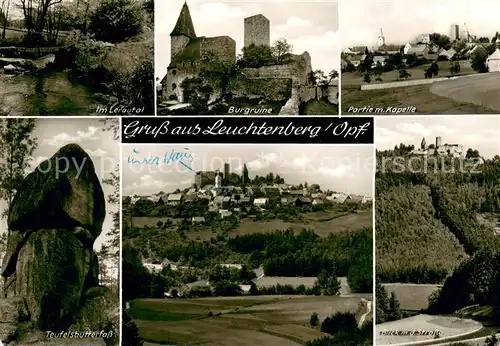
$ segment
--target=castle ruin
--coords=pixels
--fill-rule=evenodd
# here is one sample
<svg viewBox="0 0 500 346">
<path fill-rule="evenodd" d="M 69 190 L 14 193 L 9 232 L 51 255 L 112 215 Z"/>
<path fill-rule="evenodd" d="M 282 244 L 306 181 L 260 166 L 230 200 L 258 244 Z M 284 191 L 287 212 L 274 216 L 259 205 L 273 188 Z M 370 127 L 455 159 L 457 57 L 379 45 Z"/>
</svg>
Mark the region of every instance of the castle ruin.
<svg viewBox="0 0 500 346">
<path fill-rule="evenodd" d="M 447 155 L 458 158 L 459 157 L 464 157 L 465 155 L 464 149 L 462 145 L 458 144 L 442 144 L 442 137 L 436 137 L 434 144 L 428 146 L 424 137 L 421 143 L 420 148 L 414 150 L 412 153 L 416 155 L 433 155 L 435 154 L 441 156 L 447 156 Z"/>
<path fill-rule="evenodd" d="M 254 16 L 248 17 L 244 19 L 244 46 L 247 47 L 253 44 L 257 46 L 261 45 L 270 46 L 270 21 L 266 17 L 260 14 Z"/>
<path fill-rule="evenodd" d="M 161 82 L 164 90 L 163 98 L 167 100 L 181 103 L 186 102 L 184 92 L 181 85 L 185 79 L 198 77 L 201 71 L 221 72 L 231 68 L 236 62 L 236 41 L 228 36 L 209 37 L 197 36 L 195 30 L 188 5 L 184 3 L 175 26 L 170 35 L 171 39 L 171 60 L 167 69 L 167 73 Z M 279 114 L 298 115 L 300 103 L 322 98 L 336 99 L 337 87 L 333 86 L 327 90 L 319 89 L 312 84 L 311 78 L 312 70 L 311 57 L 307 51 L 300 55 L 293 55 L 290 64 L 266 66 L 258 68 L 244 68 L 227 83 L 226 92 L 237 98 L 253 98 L 258 97 L 271 101 L 286 102 Z M 244 44 L 246 48 L 252 44 L 270 46 L 270 21 L 261 13 L 244 19 Z M 215 81 L 206 81 L 214 89 L 209 102 L 213 102 L 221 98 L 222 93 L 220 82 Z"/>
</svg>

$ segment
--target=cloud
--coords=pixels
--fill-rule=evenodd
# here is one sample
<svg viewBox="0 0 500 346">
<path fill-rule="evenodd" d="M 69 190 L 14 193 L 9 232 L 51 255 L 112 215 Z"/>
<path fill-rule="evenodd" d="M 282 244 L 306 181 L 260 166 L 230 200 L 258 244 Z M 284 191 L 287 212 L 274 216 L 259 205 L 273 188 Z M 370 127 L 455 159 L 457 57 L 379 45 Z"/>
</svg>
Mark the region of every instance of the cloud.
<svg viewBox="0 0 500 346">
<path fill-rule="evenodd" d="M 414 122 L 412 123 L 405 123 L 399 124 L 397 125 L 397 129 L 404 133 L 412 134 L 416 135 L 429 136 L 431 133 L 431 131 L 423 125 L 420 123 Z"/>
<path fill-rule="evenodd" d="M 257 159 L 247 162 L 246 165 L 249 170 L 252 170 L 259 171 L 263 169 L 267 168 L 272 165 L 278 165 L 283 164 L 283 160 L 281 159 L 281 155 L 276 153 L 270 152 L 272 153 L 263 153 L 257 154 Z"/>
<path fill-rule="evenodd" d="M 130 185 L 126 186 L 123 190 L 128 193 L 135 193 L 139 191 L 141 192 L 150 192 L 150 193 L 162 190 L 164 188 L 172 186 L 178 186 L 184 183 L 182 182 L 157 180 L 152 176 L 148 174 L 140 177 L 139 182 L 135 182 Z"/>
<path fill-rule="evenodd" d="M 219 3 L 203 3 L 198 10 L 194 11 L 192 16 L 195 23 L 200 26 L 203 26 L 203 24 L 208 24 L 219 23 L 222 21 L 228 21 L 234 19 L 244 18 L 246 15 L 244 11 L 240 8 L 231 6 L 225 3 L 217 2 Z"/>
<path fill-rule="evenodd" d="M 67 133 L 60 133 L 56 135 L 49 139 L 45 139 L 44 142 L 51 146 L 60 146 L 71 143 L 79 143 L 83 141 L 97 140 L 98 138 L 96 135 L 99 130 L 100 129 L 94 126 L 89 126 L 87 131 L 77 131 L 75 135 L 71 135 Z"/>
<path fill-rule="evenodd" d="M 334 168 L 322 167 L 318 168 L 318 172 L 328 177 L 334 177 L 338 178 L 343 176 L 351 171 L 351 167 L 344 165 L 340 165 L 340 166 Z"/>
<path fill-rule="evenodd" d="M 103 157 L 109 154 L 104 150 L 99 148 L 95 150 L 87 150 L 88 154 L 91 156 L 99 157 Z"/>
<path fill-rule="evenodd" d="M 293 158 L 292 165 L 298 168 L 304 168 L 310 165 L 311 163 L 311 159 L 307 157 L 298 157 L 294 159 Z"/>
<path fill-rule="evenodd" d="M 301 54 L 307 50 L 311 56 L 313 70 L 321 69 L 327 73 L 333 69 L 340 71 L 340 39 L 339 32 L 327 31 L 326 32 L 318 34 L 303 35 L 298 37 L 288 39 L 288 41 L 293 47 L 295 54 Z"/>
</svg>

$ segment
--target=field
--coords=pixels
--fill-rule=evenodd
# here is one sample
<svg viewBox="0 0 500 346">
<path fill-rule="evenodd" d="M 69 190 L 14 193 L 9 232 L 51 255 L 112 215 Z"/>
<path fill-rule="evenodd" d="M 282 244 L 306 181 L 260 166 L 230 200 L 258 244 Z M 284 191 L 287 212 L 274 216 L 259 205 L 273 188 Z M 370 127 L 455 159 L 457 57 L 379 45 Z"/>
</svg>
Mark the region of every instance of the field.
<svg viewBox="0 0 500 346">
<path fill-rule="evenodd" d="M 346 86 L 359 86 L 364 84 L 362 76 L 357 72 L 350 72 L 348 73 L 342 73 L 341 80 L 343 89 Z M 430 64 L 420 65 L 406 70 L 412 75 L 406 80 L 416 80 L 425 78 L 424 74 Z M 369 84 L 374 84 L 391 82 L 398 81 L 398 71 L 394 70 L 389 72 L 384 72 L 381 76 L 382 82 L 373 81 Z M 461 60 L 460 63 L 461 68 L 460 73 L 455 75 L 468 75 L 477 73 L 472 68 L 469 60 Z M 440 66 L 438 77 L 445 77 L 450 76 L 449 67 L 449 62 L 445 61 L 438 62 L 439 68 Z"/>
<path fill-rule="evenodd" d="M 428 298 L 431 294 L 439 289 L 442 285 L 422 284 L 414 284 L 392 283 L 383 284 L 383 285 L 389 295 L 393 291 L 399 301 L 401 309 L 417 311 L 428 308 Z"/>
<path fill-rule="evenodd" d="M 450 98 L 440 96 L 430 91 L 430 85 L 413 86 L 378 90 L 366 90 L 362 91 L 357 87 L 342 87 L 342 114 L 346 115 L 351 114 L 357 114 L 348 111 L 350 107 L 378 107 L 386 109 L 388 107 L 416 107 L 416 112 L 411 114 L 496 114 L 496 111 L 477 105 L 469 103 L 456 101 Z M 391 114 L 386 112 L 372 114 Z M 367 115 L 371 113 L 361 113 Z"/>
<path fill-rule="evenodd" d="M 404 344 L 405 343 L 431 341 L 436 339 L 435 335 L 397 335 L 383 335 L 381 332 L 385 330 L 392 331 L 396 330 L 401 331 L 407 331 L 420 330 L 428 332 L 435 331 L 439 331 L 439 339 L 449 338 L 455 336 L 471 334 L 482 328 L 481 323 L 468 319 L 463 319 L 456 317 L 434 316 L 422 314 L 408 318 L 376 325 L 376 345 Z"/>
<path fill-rule="evenodd" d="M 364 228 L 368 228 L 372 227 L 372 209 L 368 210 L 363 210 L 356 213 L 340 213 L 333 211 L 320 212 L 304 214 L 302 222 L 285 222 L 280 220 L 262 221 L 254 221 L 250 219 L 242 219 L 239 227 L 231 232 L 232 235 L 240 235 L 256 233 L 264 233 L 271 232 L 278 229 L 281 230 L 291 229 L 298 232 L 304 229 L 312 229 L 320 236 L 325 237 L 332 233 L 347 230 L 355 231 Z"/>
<path fill-rule="evenodd" d="M 459 76 L 468 75 L 470 77 L 424 85 L 375 90 L 360 90 L 360 86 L 363 84 L 362 77 L 358 72 L 342 73 L 342 94 L 343 114 L 349 114 L 349 107 L 377 107 L 385 109 L 389 107 L 416 107 L 416 114 L 490 114 L 497 113 L 500 108 L 498 80 L 489 76 L 491 74 L 476 74 L 470 65 L 469 61 L 460 61 L 461 69 Z M 429 64 L 407 69 L 411 76 L 408 80 L 424 79 L 424 71 L 428 68 Z M 377 84 L 397 81 L 397 71 L 390 71 L 382 74 L 382 82 L 373 81 L 369 84 Z M 440 70 L 438 77 L 446 77 L 450 75 L 448 62 L 439 62 Z M 391 114 L 387 112 L 377 112 L 376 114 Z M 484 78 L 489 79 L 483 83 Z"/>
<path fill-rule="evenodd" d="M 359 306 L 361 301 L 360 297 L 286 296 L 258 296 L 256 297 L 234 297 L 167 300 L 169 299 L 146 299 L 136 300 L 131 303 L 130 314 L 138 325 L 141 336 L 148 342 L 163 344 L 169 343 L 176 344 L 196 344 L 226 346 L 239 345 L 261 345 L 294 346 L 300 345 L 311 339 L 322 337 L 324 334 L 308 326 L 311 313 L 317 312 L 321 320 L 337 311 L 348 311 L 359 314 Z M 213 316 L 208 317 L 211 311 Z"/>
<path fill-rule="evenodd" d="M 255 281 L 257 287 L 269 287 L 279 285 L 277 284 L 284 285 L 290 285 L 294 287 L 298 286 L 303 285 L 307 288 L 313 287 L 317 279 L 316 277 L 281 277 L 265 276 L 260 279 Z"/>
<path fill-rule="evenodd" d="M 301 222 L 285 222 L 281 220 L 258 221 L 248 218 L 240 220 L 240 226 L 230 232 L 230 236 L 242 235 L 256 233 L 266 233 L 278 230 L 294 229 L 297 233 L 304 229 L 314 229 L 315 233 L 320 236 L 325 237 L 332 233 L 338 232 L 344 230 L 357 230 L 363 228 L 371 228 L 373 219 L 371 209 L 369 210 L 363 210 L 353 213 L 330 211 L 314 212 L 303 214 Z M 131 221 L 133 226 L 138 228 L 149 227 L 157 227 L 158 221 L 164 221 L 169 218 L 163 217 L 133 217 Z M 215 235 L 210 228 L 206 227 L 188 233 L 187 236 L 192 240 L 208 240 Z"/>
</svg>

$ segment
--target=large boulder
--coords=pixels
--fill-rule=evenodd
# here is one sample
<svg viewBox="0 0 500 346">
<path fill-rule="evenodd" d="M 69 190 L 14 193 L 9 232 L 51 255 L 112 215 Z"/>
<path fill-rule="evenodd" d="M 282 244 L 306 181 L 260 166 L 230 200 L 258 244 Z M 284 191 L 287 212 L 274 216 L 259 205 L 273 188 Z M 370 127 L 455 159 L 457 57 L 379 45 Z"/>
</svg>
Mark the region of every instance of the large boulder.
<svg viewBox="0 0 500 346">
<path fill-rule="evenodd" d="M 67 329 L 73 323 L 80 309 L 86 282 L 90 281 L 94 282 L 95 270 L 97 266 L 95 262 L 95 253 L 83 244 L 71 230 L 63 229 L 55 230 L 38 230 L 31 234 L 19 253 L 16 269 L 16 296 L 24 298 L 32 322 L 42 330 L 58 331 Z"/>
<path fill-rule="evenodd" d="M 70 144 L 63 147 L 51 158 L 43 162 L 31 173 L 24 179 L 14 198 L 9 212 L 8 221 L 9 229 L 23 232 L 40 229 L 73 229 L 78 226 L 90 231 L 95 240 L 102 231 L 102 225 L 106 214 L 104 194 L 91 159 L 81 147 L 75 144 Z"/>
</svg>

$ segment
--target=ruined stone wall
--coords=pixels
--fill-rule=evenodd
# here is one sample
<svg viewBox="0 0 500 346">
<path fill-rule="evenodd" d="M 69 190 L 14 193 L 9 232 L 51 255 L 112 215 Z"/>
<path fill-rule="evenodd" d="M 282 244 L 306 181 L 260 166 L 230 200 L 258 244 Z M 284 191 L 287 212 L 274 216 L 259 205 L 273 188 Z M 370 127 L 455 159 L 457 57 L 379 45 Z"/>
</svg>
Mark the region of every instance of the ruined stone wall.
<svg viewBox="0 0 500 346">
<path fill-rule="evenodd" d="M 197 76 L 199 72 L 199 64 L 195 62 L 188 61 L 188 62 L 179 63 L 179 67 L 175 68 L 169 68 L 167 71 L 167 75 L 162 82 L 163 86 L 164 94 L 164 99 L 169 101 L 169 97 L 172 95 L 176 96 L 179 102 L 183 102 L 183 92 L 181 87 L 181 83 L 187 78 L 191 78 Z"/>
<path fill-rule="evenodd" d="M 310 55 L 306 52 L 304 54 L 295 56 L 292 63 L 285 65 L 280 65 L 266 66 L 259 68 L 247 68 L 243 69 L 243 73 L 249 78 L 277 78 L 292 79 L 295 85 L 309 85 L 309 76 L 312 69 Z"/>
<path fill-rule="evenodd" d="M 175 56 L 181 52 L 186 46 L 189 42 L 190 40 L 191 39 L 186 36 L 181 36 L 172 36 L 171 39 L 171 59 L 173 60 Z"/>
<path fill-rule="evenodd" d="M 236 42 L 231 37 L 227 36 L 220 36 L 218 37 L 205 37 L 201 38 L 200 50 L 200 54 L 202 58 L 209 55 L 209 54 L 213 54 L 216 60 L 222 63 L 227 66 L 235 63 L 236 59 Z"/>
<path fill-rule="evenodd" d="M 270 22 L 267 18 L 260 14 L 250 17 L 244 19 L 244 46 L 246 47 L 252 44 L 259 45 L 263 45 L 270 46 Z"/>
<path fill-rule="evenodd" d="M 265 78 L 251 79 L 244 76 L 240 76 L 230 81 L 228 90 L 234 94 L 234 97 L 246 97 L 258 95 L 267 100 L 276 101 L 283 101 L 287 100 L 291 97 L 292 89 L 292 79 L 280 78 Z"/>
</svg>

